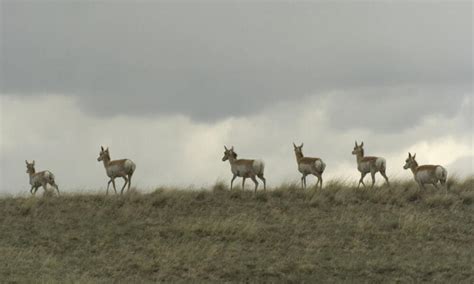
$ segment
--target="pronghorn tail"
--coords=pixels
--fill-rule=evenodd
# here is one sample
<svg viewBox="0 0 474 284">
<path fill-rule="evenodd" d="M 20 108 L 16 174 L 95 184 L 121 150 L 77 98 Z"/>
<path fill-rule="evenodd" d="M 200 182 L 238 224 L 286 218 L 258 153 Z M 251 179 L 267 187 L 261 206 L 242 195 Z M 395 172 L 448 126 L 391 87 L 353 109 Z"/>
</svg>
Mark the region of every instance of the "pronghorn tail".
<svg viewBox="0 0 474 284">
<path fill-rule="evenodd" d="M 263 175 L 264 173 L 265 164 L 264 163 L 262 160 L 255 160 L 253 164 L 253 168 L 255 173 L 258 175 Z"/>
<path fill-rule="evenodd" d="M 325 172 L 324 171 L 326 167 L 326 164 L 321 160 L 321 172 Z"/>
<path fill-rule="evenodd" d="M 136 164 L 132 161 L 127 159 L 125 162 L 125 166 L 127 169 L 129 175 L 133 175 L 134 172 L 136 168 Z"/>
<path fill-rule="evenodd" d="M 379 170 L 379 171 L 384 172 L 386 171 L 386 160 L 383 158 L 378 158 L 376 162 L 376 165 Z"/>
<path fill-rule="evenodd" d="M 436 169 L 436 174 L 441 183 L 442 184 L 446 183 L 447 179 L 447 171 L 444 167 L 440 166 L 439 165 Z"/>
</svg>

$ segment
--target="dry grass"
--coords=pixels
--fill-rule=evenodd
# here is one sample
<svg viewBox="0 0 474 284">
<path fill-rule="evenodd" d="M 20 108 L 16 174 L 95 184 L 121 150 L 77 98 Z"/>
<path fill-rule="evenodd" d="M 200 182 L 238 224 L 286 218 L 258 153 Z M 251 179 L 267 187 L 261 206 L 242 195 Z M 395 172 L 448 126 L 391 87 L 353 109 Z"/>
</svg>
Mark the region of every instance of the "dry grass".
<svg viewBox="0 0 474 284">
<path fill-rule="evenodd" d="M 210 190 L 186 191 L 163 189 L 147 194 L 133 192 L 123 196 L 83 195 L 75 194 L 58 197 L 12 197 L 0 199 L 0 280 L 10 282 L 105 282 L 200 281 L 273 282 L 278 281 L 315 282 L 408 282 L 473 283 L 474 190 L 472 178 L 461 182 L 451 181 L 449 194 L 431 189 L 420 192 L 412 182 L 398 182 L 390 187 L 378 187 L 371 190 L 358 189 L 338 182 L 328 183 L 323 190 L 302 190 L 294 184 L 284 185 L 255 195 L 250 191 L 229 192 L 226 186 L 218 184 Z"/>
</svg>

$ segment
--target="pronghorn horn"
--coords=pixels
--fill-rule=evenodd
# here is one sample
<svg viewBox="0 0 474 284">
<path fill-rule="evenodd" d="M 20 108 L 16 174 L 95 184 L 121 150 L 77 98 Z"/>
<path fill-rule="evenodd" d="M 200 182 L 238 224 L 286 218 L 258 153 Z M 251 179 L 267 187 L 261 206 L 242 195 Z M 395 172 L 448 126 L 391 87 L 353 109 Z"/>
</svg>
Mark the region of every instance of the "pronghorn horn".
<svg viewBox="0 0 474 284">
<path fill-rule="evenodd" d="M 357 146 L 357 141 L 355 141 L 355 145 L 357 148 L 358 144 Z"/>
<path fill-rule="evenodd" d="M 414 160 L 416 156 L 416 153 L 414 153 L 413 158 Z"/>
<path fill-rule="evenodd" d="M 33 166 L 35 164 L 35 160 L 33 160 L 32 163 Z"/>
<path fill-rule="evenodd" d="M 364 142 L 363 142 L 360 144 L 361 148 L 364 144 Z"/>
<path fill-rule="evenodd" d="M 301 149 L 303 147 L 304 143 L 302 143 L 300 147 Z"/>
<path fill-rule="evenodd" d="M 224 145 L 225 150 L 228 151 L 228 148 Z"/>
<path fill-rule="evenodd" d="M 296 144 L 293 142 L 294 149 L 295 148 L 297 148 Z"/>
<path fill-rule="evenodd" d="M 102 147 L 101 145 L 101 150 L 104 151 L 103 145 Z"/>
<path fill-rule="evenodd" d="M 409 156 L 407 157 L 411 158 L 411 154 L 412 153 L 408 152 Z"/>
<path fill-rule="evenodd" d="M 27 160 L 25 160 L 25 163 L 28 165 L 29 164 Z"/>
<path fill-rule="evenodd" d="M 234 150 L 234 146 L 231 146 L 231 150 L 233 151 Z"/>
</svg>

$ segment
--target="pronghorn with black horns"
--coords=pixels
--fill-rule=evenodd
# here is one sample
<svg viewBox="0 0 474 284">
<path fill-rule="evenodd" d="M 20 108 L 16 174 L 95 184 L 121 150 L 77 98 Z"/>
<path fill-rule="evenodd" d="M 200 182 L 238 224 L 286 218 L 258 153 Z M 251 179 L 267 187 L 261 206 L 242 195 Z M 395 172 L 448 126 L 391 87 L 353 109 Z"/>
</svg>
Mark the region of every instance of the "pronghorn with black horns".
<svg viewBox="0 0 474 284">
<path fill-rule="evenodd" d="M 258 184 L 256 177 L 263 181 L 264 189 L 266 191 L 266 180 L 264 176 L 264 162 L 261 160 L 237 159 L 237 155 L 234 150 L 233 145 L 229 150 L 225 145 L 224 147 L 225 149 L 224 156 L 221 161 L 229 161 L 233 175 L 230 186 L 231 191 L 232 189 L 234 180 L 238 177 L 243 177 L 242 185 L 242 189 L 244 189 L 245 183 L 246 178 L 250 178 L 255 184 L 255 193 L 257 192 Z"/>
<path fill-rule="evenodd" d="M 302 142 L 301 146 L 297 146 L 293 143 L 296 159 L 298 165 L 298 169 L 302 176 L 301 180 L 302 188 L 306 188 L 306 176 L 311 174 L 315 175 L 318 179 L 316 186 L 320 185 L 320 188 L 322 188 L 323 178 L 322 180 L 322 175 L 326 167 L 326 164 L 320 158 L 304 157 L 302 150 L 304 144 Z"/>
<path fill-rule="evenodd" d="M 122 177 L 125 181 L 123 186 L 121 190 L 121 194 L 123 194 L 124 189 L 128 183 L 128 192 L 130 189 L 132 176 L 136 168 L 135 163 L 129 159 L 111 160 L 108 147 L 106 150 L 102 145 L 101 150 L 99 154 L 98 161 L 103 161 L 104 166 L 106 170 L 106 174 L 110 179 L 107 185 L 107 189 L 106 194 L 108 194 L 110 183 L 112 183 L 115 193 L 117 193 L 115 183 L 115 178 Z"/>
<path fill-rule="evenodd" d="M 365 186 L 363 180 L 366 174 L 370 173 L 372 178 L 372 188 L 375 183 L 375 175 L 378 171 L 384 178 L 389 186 L 389 181 L 386 175 L 386 161 L 383 157 L 378 157 L 364 156 L 364 147 L 363 149 L 364 143 L 362 142 L 359 146 L 356 140 L 355 146 L 352 152 L 353 155 L 356 155 L 357 167 L 360 173 L 361 173 L 361 177 L 359 181 L 358 186 L 359 187 L 361 183 Z"/>
<path fill-rule="evenodd" d="M 431 184 L 438 189 L 437 183 L 439 182 L 444 185 L 446 190 L 447 195 L 447 187 L 446 183 L 447 179 L 447 170 L 439 165 L 425 165 L 419 166 L 415 159 L 416 155 L 415 153 L 412 157 L 411 153 L 408 153 L 408 157 L 405 162 L 404 169 L 411 169 L 414 175 L 415 180 L 421 188 L 425 189 L 425 184 Z"/>
<path fill-rule="evenodd" d="M 31 188 L 29 192 L 33 195 L 35 195 L 39 187 L 42 186 L 45 192 L 47 192 L 47 186 L 48 184 L 55 188 L 58 194 L 59 195 L 60 195 L 59 191 L 58 186 L 55 182 L 55 178 L 53 173 L 47 170 L 45 171 L 37 172 L 36 174 L 35 167 L 35 163 L 34 159 L 30 164 L 26 159 L 25 161 L 27 169 L 26 173 L 30 174 L 29 175 Z"/>
</svg>

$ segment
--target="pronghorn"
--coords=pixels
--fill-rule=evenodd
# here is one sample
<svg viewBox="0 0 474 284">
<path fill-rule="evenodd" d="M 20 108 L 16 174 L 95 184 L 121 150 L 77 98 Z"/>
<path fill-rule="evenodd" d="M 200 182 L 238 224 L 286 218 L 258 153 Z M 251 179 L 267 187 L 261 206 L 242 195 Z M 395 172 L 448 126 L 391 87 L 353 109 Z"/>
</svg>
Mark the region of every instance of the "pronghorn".
<svg viewBox="0 0 474 284">
<path fill-rule="evenodd" d="M 358 186 L 359 187 L 361 183 L 365 186 L 363 180 L 367 173 L 371 172 L 372 182 L 372 188 L 375 183 L 375 174 L 379 171 L 384 178 L 389 186 L 389 181 L 385 173 L 386 169 L 386 160 L 381 157 L 365 157 L 363 148 L 364 144 L 363 142 L 359 145 L 355 141 L 355 146 L 352 152 L 353 155 L 356 155 L 358 169 L 361 173 L 361 177 L 359 181 Z"/>
<path fill-rule="evenodd" d="M 35 160 L 31 163 L 29 163 L 26 159 L 25 161 L 27 169 L 26 173 L 30 174 L 29 175 L 31 188 L 29 192 L 33 195 L 35 195 L 39 187 L 42 186 L 46 193 L 47 189 L 47 184 L 48 184 L 55 188 L 58 194 L 59 195 L 60 195 L 58 187 L 56 183 L 55 182 L 55 178 L 53 173 L 49 171 L 43 171 L 36 173 L 35 170 Z"/>
<path fill-rule="evenodd" d="M 131 180 L 133 174 L 136 168 L 135 163 L 128 159 L 117 160 L 111 161 L 109 152 L 109 148 L 105 149 L 101 145 L 101 150 L 99 154 L 98 161 L 103 161 L 104 167 L 105 167 L 107 176 L 111 178 L 110 179 L 107 185 L 107 189 L 106 194 L 108 194 L 110 184 L 112 182 L 115 193 L 117 193 L 115 183 L 115 178 L 119 177 L 123 178 L 125 182 L 121 190 L 121 194 L 123 194 L 124 188 L 128 183 L 128 190 L 130 190 Z"/>
<path fill-rule="evenodd" d="M 255 184 L 255 194 L 257 190 L 258 182 L 256 176 L 263 181 L 264 186 L 264 190 L 266 190 L 266 180 L 264 176 L 264 162 L 260 160 L 237 159 L 237 155 L 234 150 L 233 146 L 229 149 L 224 145 L 225 151 L 222 160 L 223 161 L 229 160 L 231 166 L 231 170 L 233 174 L 232 181 L 231 179 L 230 189 L 232 190 L 234 180 L 238 177 L 243 177 L 242 185 L 242 189 L 244 189 L 245 182 L 246 178 L 250 178 Z"/>
<path fill-rule="evenodd" d="M 311 174 L 315 175 L 318 179 L 316 186 L 320 183 L 320 188 L 322 188 L 322 175 L 325 169 L 326 165 L 323 161 L 319 158 L 304 157 L 302 150 L 304 144 L 302 142 L 301 146 L 297 146 L 293 143 L 295 154 L 299 172 L 302 173 L 301 184 L 302 184 L 302 188 L 306 188 L 306 176 Z"/>
<path fill-rule="evenodd" d="M 442 185 L 446 184 L 447 177 L 447 173 L 446 169 L 439 165 L 425 165 L 419 166 L 415 159 L 416 155 L 415 153 L 412 157 L 411 153 L 408 153 L 408 157 L 405 162 L 404 169 L 411 169 L 414 175 L 415 180 L 421 188 L 425 189 L 424 184 L 431 184 L 438 189 L 438 184 L 437 186 L 438 180 Z M 446 186 L 446 194 L 447 192 L 447 184 Z"/>
</svg>

